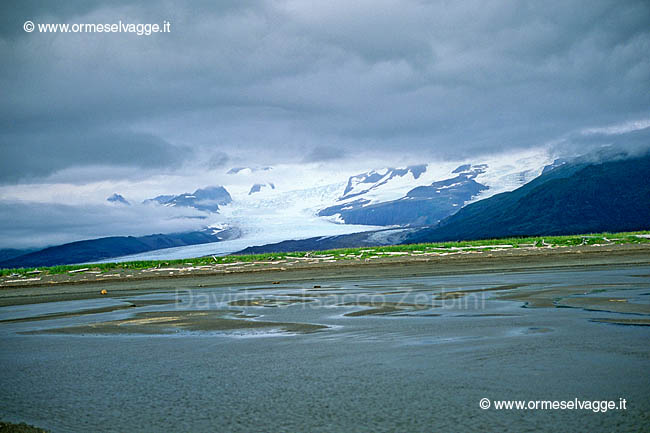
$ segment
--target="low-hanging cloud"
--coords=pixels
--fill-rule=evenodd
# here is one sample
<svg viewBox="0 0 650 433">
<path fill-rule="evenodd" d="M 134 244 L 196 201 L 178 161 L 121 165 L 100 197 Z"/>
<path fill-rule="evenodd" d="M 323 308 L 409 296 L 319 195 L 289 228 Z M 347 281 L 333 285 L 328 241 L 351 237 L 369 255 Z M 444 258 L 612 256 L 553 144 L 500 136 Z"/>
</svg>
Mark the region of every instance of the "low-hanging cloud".
<svg viewBox="0 0 650 433">
<path fill-rule="evenodd" d="M 305 156 L 304 161 L 307 162 L 315 162 L 330 161 L 335 160 L 342 159 L 346 156 L 345 151 L 339 148 L 326 146 L 319 146 L 314 148 Z"/>
<path fill-rule="evenodd" d="M 188 155 L 188 149 L 181 146 L 174 146 L 157 136 L 147 133 L 136 133 L 125 131 L 78 131 L 57 127 L 42 131 L 35 127 L 36 131 L 22 131 L 14 133 L 10 131 L 0 134 L 0 146 L 3 156 L 0 160 L 0 182 L 13 182 L 28 181 L 33 178 L 40 179 L 70 167 L 107 166 L 153 169 L 165 169 L 182 166 Z"/>
<path fill-rule="evenodd" d="M 140 204 L 135 204 L 130 206 L 108 203 L 104 205 L 95 204 L 74 206 L 62 204 L 0 201 L 0 248 L 37 248 L 80 240 L 119 235 L 124 236 L 138 236 L 159 233 L 175 233 L 201 229 L 208 224 L 209 214 L 188 208 L 179 208 Z"/>
<path fill-rule="evenodd" d="M 633 157 L 643 155 L 650 152 L 650 119 L 642 119 L 635 121 L 631 121 L 620 124 L 611 125 L 595 128 L 586 128 L 582 130 L 573 132 L 562 137 L 550 147 L 555 155 L 562 157 L 574 157 L 588 154 L 590 158 L 627 157 Z"/>
</svg>

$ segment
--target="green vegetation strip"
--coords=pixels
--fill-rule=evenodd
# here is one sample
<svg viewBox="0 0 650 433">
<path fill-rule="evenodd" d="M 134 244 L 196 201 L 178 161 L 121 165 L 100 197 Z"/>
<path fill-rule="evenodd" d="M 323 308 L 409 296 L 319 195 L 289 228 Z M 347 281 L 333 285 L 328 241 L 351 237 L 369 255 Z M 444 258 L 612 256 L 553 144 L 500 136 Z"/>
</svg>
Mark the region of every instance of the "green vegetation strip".
<svg viewBox="0 0 650 433">
<path fill-rule="evenodd" d="M 33 275 L 38 276 L 60 274 L 86 269 L 90 271 L 106 273 L 111 271 L 138 270 L 177 266 L 208 266 L 222 264 L 262 262 L 270 264 L 283 260 L 312 258 L 330 260 L 349 260 L 368 259 L 403 254 L 414 255 L 432 253 L 446 253 L 458 251 L 479 251 L 492 248 L 557 247 L 604 244 L 631 244 L 650 243 L 650 238 L 638 235 L 650 235 L 650 231 L 639 231 L 640 232 L 605 233 L 562 236 L 522 237 L 453 242 L 431 243 L 370 247 L 349 248 L 320 251 L 256 254 L 245 255 L 211 256 L 185 259 L 140 261 L 76 265 L 64 265 L 35 268 L 0 269 L 0 276 Z"/>
</svg>

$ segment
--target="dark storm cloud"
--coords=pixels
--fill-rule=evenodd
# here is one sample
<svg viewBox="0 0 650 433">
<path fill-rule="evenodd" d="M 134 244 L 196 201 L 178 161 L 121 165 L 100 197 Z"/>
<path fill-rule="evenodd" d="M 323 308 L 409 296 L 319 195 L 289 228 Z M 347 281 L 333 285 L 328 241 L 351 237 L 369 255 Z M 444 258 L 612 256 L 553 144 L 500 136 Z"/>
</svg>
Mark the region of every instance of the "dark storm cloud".
<svg viewBox="0 0 650 433">
<path fill-rule="evenodd" d="M 230 160 L 229 156 L 223 152 L 218 152 L 213 154 L 208 161 L 207 165 L 208 169 L 214 169 L 224 167 Z"/>
<path fill-rule="evenodd" d="M 314 148 L 305 156 L 304 161 L 307 162 L 314 162 L 329 161 L 334 160 L 341 159 L 345 157 L 345 152 L 338 148 L 323 146 L 318 146 Z"/>
<path fill-rule="evenodd" d="M 134 168 L 144 166 L 152 169 L 172 167 L 183 162 L 184 154 L 160 138 L 149 134 L 107 131 L 99 132 L 94 131 L 70 133 L 59 131 L 48 131 L 43 133 L 4 134 L 0 139 L 3 157 L 0 161 L 0 181 L 16 182 L 34 177 L 46 176 L 69 167 L 98 166 L 114 165 Z"/>
<path fill-rule="evenodd" d="M 329 159 L 339 154 L 330 149 L 345 149 L 345 158 L 367 154 L 451 158 L 541 145 L 583 128 L 650 117 L 650 5 L 645 1 L 576 1 L 527 2 L 493 1 L 433 2 L 409 1 L 308 2 L 285 0 L 180 3 L 52 1 L 3 3 L 1 12 L 0 69 L 0 143 L 3 155 L 1 183 L 42 178 L 61 169 L 99 164 L 155 170 L 181 169 L 184 159 L 198 158 L 212 168 L 226 163 L 223 154 L 250 161 L 246 164 Z M 26 34 L 21 27 L 26 18 L 38 22 L 99 23 L 172 21 L 172 33 L 141 36 L 122 34 Z"/>
</svg>

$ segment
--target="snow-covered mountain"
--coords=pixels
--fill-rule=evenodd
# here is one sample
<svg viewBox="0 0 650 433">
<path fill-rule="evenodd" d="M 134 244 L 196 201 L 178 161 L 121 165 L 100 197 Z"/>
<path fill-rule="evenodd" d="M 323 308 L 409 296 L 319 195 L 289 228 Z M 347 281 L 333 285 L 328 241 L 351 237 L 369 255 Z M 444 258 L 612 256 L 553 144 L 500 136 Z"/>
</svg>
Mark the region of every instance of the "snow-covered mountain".
<svg viewBox="0 0 650 433">
<path fill-rule="evenodd" d="M 539 175 L 544 167 L 552 163 L 554 158 L 541 151 L 488 158 L 482 158 L 475 161 L 448 161 L 389 168 L 376 168 L 360 174 L 323 174 L 308 168 L 304 173 L 287 170 L 281 166 L 266 170 L 244 169 L 230 175 L 240 186 L 226 184 L 228 190 L 233 192 L 233 202 L 221 207 L 215 221 L 239 228 L 242 236 L 231 245 L 240 249 L 253 245 L 259 245 L 293 239 L 303 239 L 321 236 L 335 236 L 358 232 L 376 230 L 389 226 L 418 226 L 431 224 L 454 213 L 467 204 L 498 193 L 515 189 Z M 274 183 L 275 188 L 263 187 L 250 195 L 250 185 Z M 230 242 L 219 244 L 219 253 L 227 252 Z M 201 251 L 209 250 L 207 245 Z"/>
<path fill-rule="evenodd" d="M 546 166 L 553 163 L 553 158 L 544 151 L 529 152 L 467 161 L 447 161 L 426 163 L 401 167 L 375 168 L 359 174 L 332 173 L 321 177 L 324 181 L 313 182 L 321 174 L 305 168 L 305 173 L 288 171 L 277 167 L 254 170 L 247 168 L 231 170 L 230 176 L 241 185 L 226 185 L 233 192 L 233 202 L 221 208 L 219 220 L 240 228 L 244 238 L 248 234 L 261 240 L 263 233 L 274 239 L 290 236 L 284 239 L 349 233 L 349 229 L 334 230 L 332 224 L 357 226 L 358 232 L 366 226 L 419 226 L 433 224 L 454 213 L 467 204 L 495 194 L 516 189 L 539 175 Z"/>
<path fill-rule="evenodd" d="M 226 189 L 222 186 L 214 186 L 196 190 L 192 193 L 185 193 L 178 195 L 161 195 L 151 199 L 145 200 L 144 203 L 157 203 L 165 206 L 184 207 L 191 207 L 201 211 L 218 212 L 220 206 L 226 205 L 232 202 L 232 198 Z"/>
<path fill-rule="evenodd" d="M 239 236 L 239 230 L 227 227 L 218 228 L 212 227 L 198 231 L 168 234 L 154 234 L 136 237 L 130 236 L 116 236 L 78 241 L 54 246 L 12 257 L 5 260 L 0 260 L 0 268 L 49 266 L 78 263 L 96 263 L 104 261 L 114 261 L 116 257 L 120 257 L 129 254 L 144 254 L 153 251 L 169 256 L 175 248 L 186 248 L 229 241 L 235 239 Z"/>
<path fill-rule="evenodd" d="M 419 226 L 435 224 L 441 219 L 454 213 L 467 202 L 489 187 L 479 183 L 474 180 L 479 174 L 484 173 L 487 168 L 486 164 L 477 165 L 465 164 L 452 171 L 453 177 L 433 182 L 428 185 L 418 186 L 410 190 L 402 198 L 372 204 L 369 198 L 364 198 L 363 192 L 353 195 L 345 194 L 338 200 L 343 203 L 328 207 L 319 212 L 319 216 L 333 216 L 337 220 L 347 223 L 381 225 Z M 371 187 L 377 189 L 390 180 L 398 176 L 402 177 L 410 173 L 417 178 L 426 171 L 426 165 L 421 167 L 415 174 L 409 168 L 400 170 L 390 169 L 386 175 Z M 354 176 L 351 180 L 360 178 L 362 176 Z M 350 201 L 353 196 L 354 200 Z"/>
<path fill-rule="evenodd" d="M 427 169 L 427 164 L 408 166 L 405 168 L 387 168 L 380 170 L 374 170 L 354 176 L 350 177 L 341 197 L 340 196 L 339 201 L 345 201 L 355 197 L 378 191 L 383 187 L 389 186 L 389 182 L 393 181 L 392 187 L 395 188 L 395 179 L 403 179 L 408 175 L 412 176 L 413 180 L 417 180 Z"/>
<path fill-rule="evenodd" d="M 453 214 L 467 204 L 503 192 L 514 190 L 538 176 L 553 161 L 546 154 L 530 154 L 512 158 L 502 158 L 472 163 L 464 162 L 460 165 L 448 163 L 426 164 L 397 168 L 385 168 L 351 176 L 341 194 L 330 205 L 319 208 L 318 215 L 346 224 L 367 224 L 385 226 L 418 226 L 431 225 Z"/>
<path fill-rule="evenodd" d="M 257 193 L 265 189 L 269 188 L 273 190 L 275 189 L 275 184 L 271 182 L 267 183 L 255 183 L 251 188 L 248 194 L 249 195 L 253 195 L 251 194 Z"/>
<path fill-rule="evenodd" d="M 232 175 L 241 174 L 239 173 L 248 174 L 259 171 L 268 171 L 272 169 L 272 167 L 268 166 L 264 166 L 260 167 L 234 167 L 229 170 L 226 174 Z"/>
<path fill-rule="evenodd" d="M 162 195 L 144 202 L 171 207 L 188 207 L 208 212 L 201 217 L 205 231 L 216 238 L 214 242 L 142 252 L 118 260 L 136 260 L 192 257 L 207 254 L 228 254 L 251 247 L 291 240 L 320 239 L 328 238 L 330 243 L 345 242 L 352 239 L 361 244 L 396 242 L 397 238 L 415 227 L 432 224 L 455 213 L 466 205 L 498 193 L 514 190 L 538 176 L 545 167 L 554 163 L 554 159 L 544 151 L 532 152 L 462 161 L 443 161 L 384 168 L 370 166 L 368 171 L 343 166 L 334 168 L 316 165 L 298 166 L 289 164 L 256 169 L 236 168 L 222 178 L 215 178 L 217 184 L 223 182 L 224 187 L 210 187 L 178 195 Z M 369 231 L 369 234 L 342 238 L 339 236 Z M 379 233 L 389 235 L 389 239 L 378 239 Z M 389 231 L 376 232 L 391 227 Z"/>
<path fill-rule="evenodd" d="M 592 155 L 566 162 L 556 161 L 555 166 L 525 185 L 513 191 L 468 205 L 437 226 L 425 228 L 408 236 L 404 242 L 432 242 L 463 239 L 483 239 L 516 236 L 547 236 L 586 233 L 634 231 L 647 229 L 650 225 L 650 155 L 628 156 L 624 154 L 619 159 L 605 160 L 594 159 Z"/>
<path fill-rule="evenodd" d="M 114 193 L 106 199 L 107 202 L 112 203 L 118 204 L 125 205 L 129 206 L 130 204 L 121 194 L 115 193 Z"/>
</svg>

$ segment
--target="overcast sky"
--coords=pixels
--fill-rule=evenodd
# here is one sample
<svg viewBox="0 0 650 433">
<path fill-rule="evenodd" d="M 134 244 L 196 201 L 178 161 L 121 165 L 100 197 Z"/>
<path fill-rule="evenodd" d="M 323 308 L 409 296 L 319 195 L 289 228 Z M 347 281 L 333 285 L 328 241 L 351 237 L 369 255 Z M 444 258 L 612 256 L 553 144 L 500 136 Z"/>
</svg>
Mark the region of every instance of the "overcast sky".
<svg viewBox="0 0 650 433">
<path fill-rule="evenodd" d="M 635 134 L 630 143 L 647 145 L 650 114 L 650 2 L 644 1 L 486 1 L 363 0 L 353 1 L 255 0 L 168 2 L 162 1 L 2 1 L 0 12 L 0 199 L 25 185 L 60 183 L 88 185 L 100 182 L 148 182 L 154 192 L 159 178 L 194 173 L 224 172 L 236 165 L 310 164 L 324 167 L 374 161 L 394 165 L 546 147 L 558 152 L 578 152 Z M 171 23 L 170 32 L 141 36 L 133 34 L 98 33 L 56 34 L 23 31 L 26 19 L 37 23 Z"/>
</svg>

